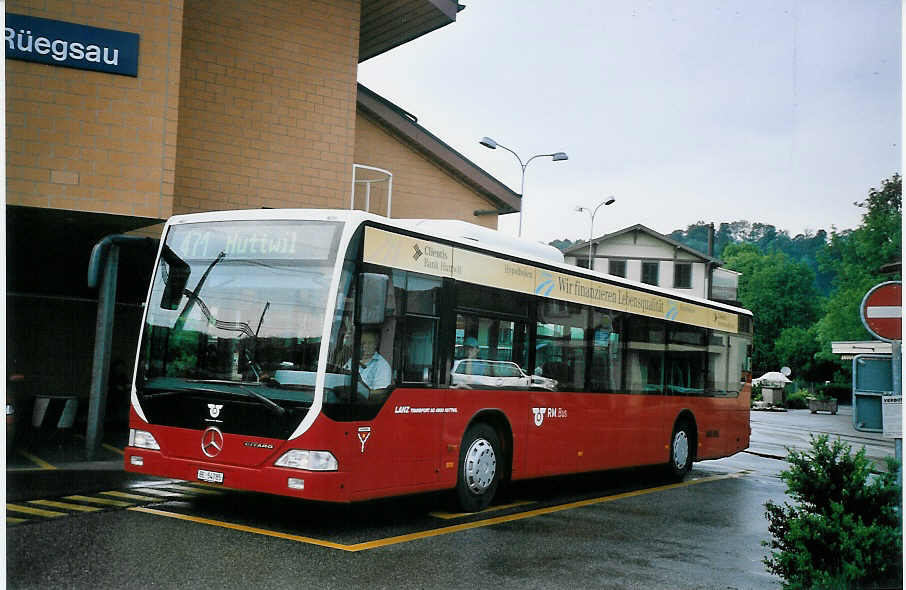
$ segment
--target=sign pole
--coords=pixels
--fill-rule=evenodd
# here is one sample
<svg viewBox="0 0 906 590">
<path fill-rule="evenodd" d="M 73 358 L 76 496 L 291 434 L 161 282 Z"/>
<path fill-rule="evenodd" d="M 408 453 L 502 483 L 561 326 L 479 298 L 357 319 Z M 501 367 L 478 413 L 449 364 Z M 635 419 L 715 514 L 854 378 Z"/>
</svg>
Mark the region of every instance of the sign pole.
<svg viewBox="0 0 906 590">
<path fill-rule="evenodd" d="M 870 334 L 881 340 L 891 342 L 892 391 L 890 395 L 882 397 L 883 436 L 895 439 L 895 457 L 900 464 L 897 474 L 897 483 L 902 485 L 902 354 L 901 350 L 902 328 L 902 281 L 887 281 L 874 286 L 865 295 L 860 306 L 860 315 L 863 324 Z"/>
<path fill-rule="evenodd" d="M 902 399 L 902 357 L 901 340 L 894 340 L 891 342 L 892 348 L 892 373 L 893 395 Z M 898 462 L 897 484 L 902 487 L 902 429 L 895 439 L 895 457 Z"/>
</svg>

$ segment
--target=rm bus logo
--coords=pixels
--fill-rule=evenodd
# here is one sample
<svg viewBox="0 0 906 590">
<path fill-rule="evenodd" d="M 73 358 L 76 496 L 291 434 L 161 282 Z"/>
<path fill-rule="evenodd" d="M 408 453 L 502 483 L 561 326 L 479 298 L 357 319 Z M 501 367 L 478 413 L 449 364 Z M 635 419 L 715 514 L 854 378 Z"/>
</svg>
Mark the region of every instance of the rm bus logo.
<svg viewBox="0 0 906 590">
<path fill-rule="evenodd" d="M 564 408 L 554 408 L 541 407 L 537 408 L 532 408 L 534 423 L 536 427 L 541 427 L 545 417 L 560 419 L 564 419 L 568 417 L 568 411 Z"/>
<path fill-rule="evenodd" d="M 548 408 L 541 407 L 539 408 L 532 408 L 534 416 L 534 423 L 536 427 L 540 427 L 542 425 L 547 409 Z"/>
</svg>

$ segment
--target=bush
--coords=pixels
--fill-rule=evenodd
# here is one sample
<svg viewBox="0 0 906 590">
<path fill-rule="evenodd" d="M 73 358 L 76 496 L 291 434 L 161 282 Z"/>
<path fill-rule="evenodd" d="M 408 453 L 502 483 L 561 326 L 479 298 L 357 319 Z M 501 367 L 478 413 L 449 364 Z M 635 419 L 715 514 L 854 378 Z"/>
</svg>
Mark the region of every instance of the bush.
<svg viewBox="0 0 906 590">
<path fill-rule="evenodd" d="M 832 399 L 836 399 L 838 402 L 847 404 L 851 403 L 852 397 L 852 388 L 851 384 L 837 383 L 831 383 L 827 384 L 819 384 L 815 389 L 817 394 L 821 397 Z"/>
<path fill-rule="evenodd" d="M 871 462 L 866 458 L 864 448 L 853 455 L 851 447 L 837 440 L 829 444 L 827 435 L 812 438 L 810 452 L 790 450 L 788 458 L 790 469 L 780 474 L 787 486 L 787 493 L 797 504 L 779 506 L 769 500 L 765 505 L 772 541 L 762 543 L 772 549 L 770 556 L 763 559 L 768 570 L 781 577 L 784 589 L 902 587 L 902 548 L 899 524 L 900 489 L 896 484 L 897 461 L 888 457 L 888 472 L 877 476 L 871 475 Z"/>
<path fill-rule="evenodd" d="M 808 408 L 808 395 L 807 391 L 803 390 L 787 394 L 784 405 L 788 409 L 804 409 Z"/>
<path fill-rule="evenodd" d="M 751 400 L 752 402 L 759 401 L 763 400 L 762 390 L 762 386 L 759 382 L 759 384 L 752 384 L 752 393 Z"/>
</svg>

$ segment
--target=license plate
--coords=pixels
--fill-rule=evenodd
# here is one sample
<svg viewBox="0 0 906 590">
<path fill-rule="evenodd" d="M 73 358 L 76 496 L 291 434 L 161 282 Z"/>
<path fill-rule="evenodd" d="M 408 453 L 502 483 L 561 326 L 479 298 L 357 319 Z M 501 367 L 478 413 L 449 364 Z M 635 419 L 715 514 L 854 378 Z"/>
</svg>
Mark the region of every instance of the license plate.
<svg viewBox="0 0 906 590">
<path fill-rule="evenodd" d="M 197 476 L 199 480 L 211 483 L 223 483 L 224 477 L 223 473 L 199 469 L 197 473 Z"/>
</svg>

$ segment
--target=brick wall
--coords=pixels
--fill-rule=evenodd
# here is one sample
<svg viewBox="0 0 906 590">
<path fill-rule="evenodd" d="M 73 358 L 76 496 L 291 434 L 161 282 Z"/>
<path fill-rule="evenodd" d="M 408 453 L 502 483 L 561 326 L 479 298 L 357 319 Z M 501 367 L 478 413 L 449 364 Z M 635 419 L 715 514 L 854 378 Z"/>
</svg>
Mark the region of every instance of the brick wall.
<svg viewBox="0 0 906 590">
<path fill-rule="evenodd" d="M 474 216 L 472 211 L 492 209 L 491 203 L 428 159 L 393 136 L 362 114 L 357 114 L 356 122 L 355 163 L 389 170 L 393 175 L 392 218 L 416 218 L 459 219 L 496 229 L 498 220 L 496 215 Z M 373 185 L 370 211 L 384 215 L 386 211 L 385 189 L 378 185 Z M 357 208 L 364 208 L 363 187 L 357 189 Z M 348 199 L 343 207 L 349 206 Z"/>
<path fill-rule="evenodd" d="M 163 218 L 172 214 L 178 94 L 179 57 L 182 31 L 182 0 L 137 0 L 100 3 L 90 0 L 28 2 L 21 0 L 7 0 L 5 11 L 140 34 L 138 78 L 6 59 L 7 204 Z"/>
<path fill-rule="evenodd" d="M 343 207 L 352 175 L 360 3 L 356 0 L 266 0 L 251 2 L 244 0 L 186 0 L 182 53 L 175 212 L 270 207 Z"/>
</svg>

